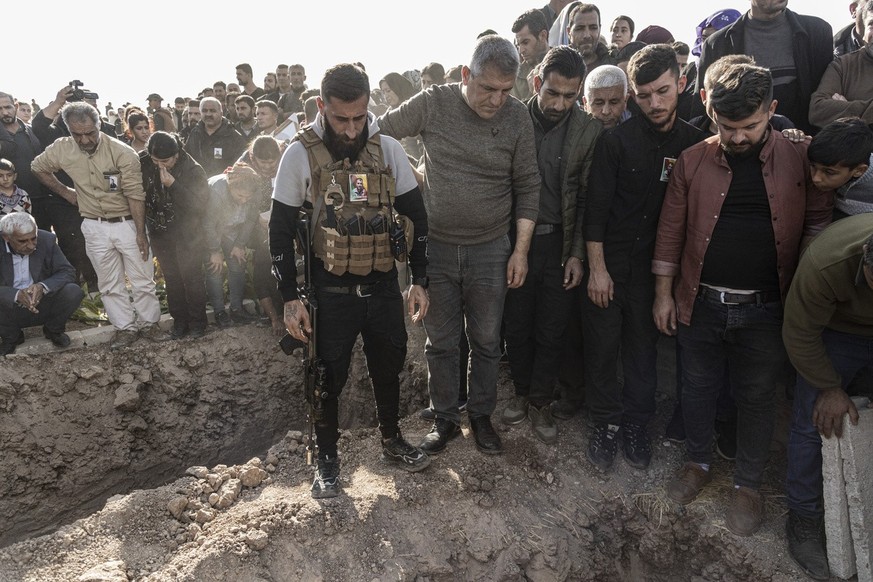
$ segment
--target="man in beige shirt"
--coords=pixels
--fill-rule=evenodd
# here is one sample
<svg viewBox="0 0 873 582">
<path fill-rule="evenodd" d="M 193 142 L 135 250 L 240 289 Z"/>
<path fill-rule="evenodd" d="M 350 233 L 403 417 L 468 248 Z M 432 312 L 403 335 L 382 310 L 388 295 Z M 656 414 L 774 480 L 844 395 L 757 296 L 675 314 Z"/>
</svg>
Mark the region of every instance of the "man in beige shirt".
<svg viewBox="0 0 873 582">
<path fill-rule="evenodd" d="M 87 254 L 98 276 L 98 284 L 105 310 L 116 332 L 109 346 L 114 349 L 130 345 L 140 334 L 155 340 L 163 337 L 157 325 L 160 315 L 159 303 L 155 292 L 154 267 L 145 230 L 145 208 L 140 163 L 136 152 L 121 141 L 100 133 L 100 119 L 98 111 L 86 102 L 74 102 L 63 107 L 61 115 L 72 136 L 58 139 L 33 161 L 31 167 L 35 176 L 53 192 L 77 206 L 83 218 L 82 229 Z M 53 173 L 64 170 L 71 178 L 75 187 L 70 188 L 61 183 Z M 133 299 L 131 304 L 124 278 L 130 282 Z"/>
</svg>

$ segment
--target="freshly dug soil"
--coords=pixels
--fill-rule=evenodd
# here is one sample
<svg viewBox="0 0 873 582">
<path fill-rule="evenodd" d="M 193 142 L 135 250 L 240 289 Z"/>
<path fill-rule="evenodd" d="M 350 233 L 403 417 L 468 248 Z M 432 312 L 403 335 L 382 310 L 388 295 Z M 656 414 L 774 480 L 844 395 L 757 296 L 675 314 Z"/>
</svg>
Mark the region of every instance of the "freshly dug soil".
<svg viewBox="0 0 873 582">
<path fill-rule="evenodd" d="M 309 496 L 312 470 L 304 461 L 304 420 L 298 361 L 281 355 L 267 329 L 250 325 L 209 333 L 205 339 L 156 344 L 141 341 L 119 352 L 90 348 L 49 355 L 7 358 L 0 370 L 0 546 L 0 581 L 276 581 L 319 580 L 388 581 L 521 580 L 790 581 L 804 578 L 788 556 L 784 535 L 784 435 L 776 439 L 767 485 L 767 518 L 761 532 L 749 538 L 736 538 L 723 526 L 734 464 L 720 460 L 714 465 L 715 479 L 696 502 L 682 509 L 666 499 L 663 488 L 682 460 L 681 448 L 660 439 L 673 401 L 662 395 L 653 427 L 654 460 L 647 472 L 633 469 L 619 456 L 611 472 L 602 475 L 584 459 L 589 430 L 584 414 L 560 423 L 558 445 L 549 447 L 535 439 L 527 422 L 511 427 L 498 426 L 506 451 L 500 456 L 479 454 L 468 428 L 421 473 L 410 474 L 382 462 L 371 394 L 362 355 L 357 348 L 341 407 L 345 429 L 340 444 L 344 493 L 336 499 L 316 501 Z M 430 428 L 416 413 L 427 402 L 422 331 L 410 329 L 410 357 L 402 377 L 403 434 L 416 443 Z M 501 370 L 498 413 L 513 394 L 506 369 Z M 782 407 L 777 432 L 785 434 L 787 407 Z"/>
</svg>

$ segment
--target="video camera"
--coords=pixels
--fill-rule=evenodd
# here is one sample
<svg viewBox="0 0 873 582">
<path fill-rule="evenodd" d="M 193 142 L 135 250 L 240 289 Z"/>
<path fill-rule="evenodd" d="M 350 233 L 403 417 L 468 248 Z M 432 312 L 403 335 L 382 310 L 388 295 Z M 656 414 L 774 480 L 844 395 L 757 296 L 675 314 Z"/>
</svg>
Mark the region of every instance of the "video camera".
<svg viewBox="0 0 873 582">
<path fill-rule="evenodd" d="M 72 94 L 66 98 L 66 102 L 78 102 L 86 99 L 95 100 L 99 98 L 99 94 L 82 89 L 83 83 L 79 80 L 74 80 L 69 82 L 69 85 L 73 90 Z"/>
</svg>

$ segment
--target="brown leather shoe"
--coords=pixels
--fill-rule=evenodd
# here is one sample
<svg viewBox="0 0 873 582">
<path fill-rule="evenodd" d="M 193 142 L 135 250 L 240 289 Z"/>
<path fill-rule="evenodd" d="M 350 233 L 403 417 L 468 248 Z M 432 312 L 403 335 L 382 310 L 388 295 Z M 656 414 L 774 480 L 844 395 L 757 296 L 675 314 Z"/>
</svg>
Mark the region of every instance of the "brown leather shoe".
<svg viewBox="0 0 873 582">
<path fill-rule="evenodd" d="M 734 489 L 731 503 L 726 512 L 726 526 L 733 533 L 740 536 L 749 536 L 755 533 L 761 526 L 764 514 L 763 496 L 756 490 L 742 486 Z"/>
<path fill-rule="evenodd" d="M 710 472 L 703 469 L 699 464 L 688 461 L 682 466 L 668 485 L 666 489 L 667 496 L 674 501 L 683 505 L 686 505 L 695 499 L 703 487 L 710 482 L 712 478 Z"/>
</svg>

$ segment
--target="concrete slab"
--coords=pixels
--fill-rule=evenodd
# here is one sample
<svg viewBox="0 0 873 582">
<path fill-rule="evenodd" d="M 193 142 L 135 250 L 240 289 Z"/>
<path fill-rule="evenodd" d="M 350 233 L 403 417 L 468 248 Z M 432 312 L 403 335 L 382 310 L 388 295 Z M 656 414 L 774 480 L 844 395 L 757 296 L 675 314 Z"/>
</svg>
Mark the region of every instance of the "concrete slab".
<svg viewBox="0 0 873 582">
<path fill-rule="evenodd" d="M 868 509 L 873 506 L 873 409 L 867 408 L 865 398 L 863 403 L 855 399 L 860 417 L 858 425 L 854 426 L 847 422 L 844 431 L 840 448 L 843 459 L 843 473 L 846 485 L 850 524 L 856 560 L 856 571 L 858 582 L 873 582 L 873 570 L 871 570 L 871 554 L 873 554 L 873 518 Z"/>
<path fill-rule="evenodd" d="M 86 329 L 80 332 L 84 340 L 86 346 L 93 346 L 108 343 L 115 330 L 114 326 L 108 325 L 99 327 Z"/>
<path fill-rule="evenodd" d="M 851 578 L 856 572 L 855 556 L 849 518 L 848 500 L 846 494 L 846 486 L 843 473 L 843 460 L 841 452 L 842 440 L 832 436 L 830 439 L 822 439 L 822 458 L 823 492 L 825 515 L 825 528 L 827 543 L 827 554 L 832 575 L 845 579 Z"/>
</svg>

